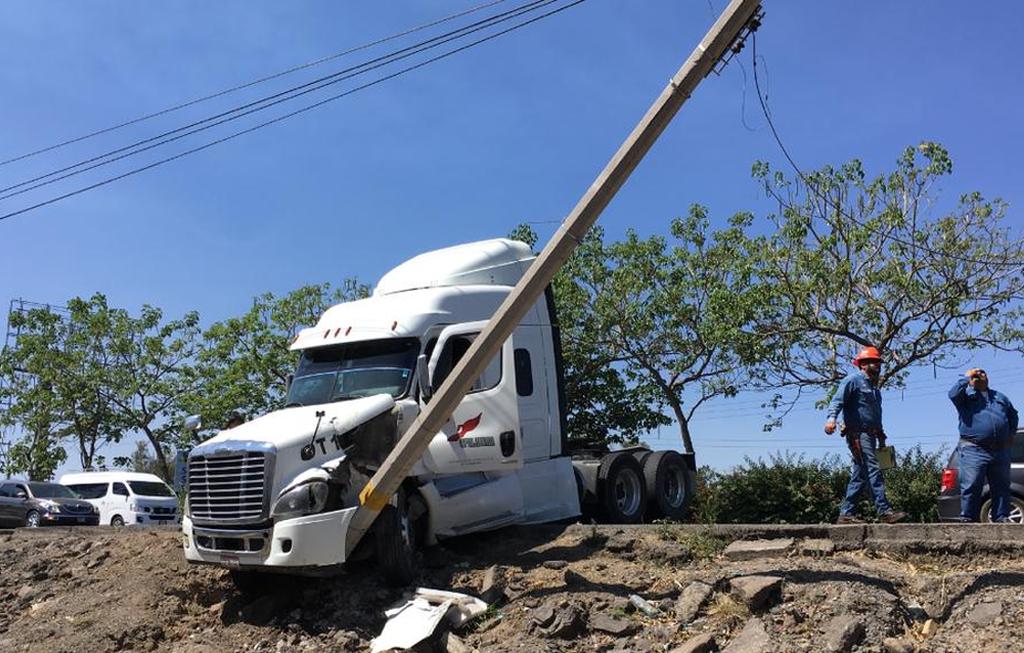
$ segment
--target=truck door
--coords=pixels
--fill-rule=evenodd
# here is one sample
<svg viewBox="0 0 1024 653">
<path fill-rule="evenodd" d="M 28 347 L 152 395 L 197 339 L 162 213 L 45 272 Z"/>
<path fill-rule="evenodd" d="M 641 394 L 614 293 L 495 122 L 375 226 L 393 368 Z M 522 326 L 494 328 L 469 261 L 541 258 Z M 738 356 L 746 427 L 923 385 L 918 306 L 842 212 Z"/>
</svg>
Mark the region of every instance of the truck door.
<svg viewBox="0 0 1024 653">
<path fill-rule="evenodd" d="M 518 412 L 512 342 L 510 338 L 488 365 L 454 412 L 452 418 L 434 438 L 428 448 L 427 464 L 438 474 L 514 469 L 522 466 L 523 454 Z M 486 321 L 449 325 L 439 335 L 428 366 L 432 387 L 436 390 L 461 358 L 486 324 Z"/>
</svg>

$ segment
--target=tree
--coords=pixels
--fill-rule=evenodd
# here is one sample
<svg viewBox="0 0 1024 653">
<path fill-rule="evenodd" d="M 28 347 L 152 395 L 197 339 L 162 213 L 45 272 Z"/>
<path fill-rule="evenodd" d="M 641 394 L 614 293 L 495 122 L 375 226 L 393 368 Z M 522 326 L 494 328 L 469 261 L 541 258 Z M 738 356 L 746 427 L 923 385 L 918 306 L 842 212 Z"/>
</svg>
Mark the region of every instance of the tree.
<svg viewBox="0 0 1024 653">
<path fill-rule="evenodd" d="M 122 466 L 129 467 L 133 472 L 142 473 L 154 474 L 169 482 L 173 479 L 163 476 L 161 467 L 156 457 L 150 454 L 146 442 L 140 440 L 136 442 L 136 447 L 130 458 L 118 459 L 117 462 Z"/>
<path fill-rule="evenodd" d="M 636 441 L 640 434 L 671 422 L 656 409 L 656 400 L 645 390 L 629 383 L 622 365 L 616 363 L 617 356 L 598 337 L 594 325 L 589 293 L 577 278 L 581 271 L 592 267 L 602 251 L 599 245 L 604 234 L 599 227 L 591 231 L 582 247 L 576 250 L 552 282 L 562 351 L 567 410 L 566 425 L 569 438 L 598 445 L 612 443 L 628 443 Z M 538 235 L 528 224 L 519 224 L 508 237 L 535 247 Z"/>
<path fill-rule="evenodd" d="M 110 327 L 109 310 L 104 297 L 98 294 L 87 300 L 75 298 L 68 302 L 67 311 L 55 312 L 45 308 L 12 313 L 12 326 L 19 333 L 14 344 L 5 354 L 10 364 L 3 373 L 9 399 L 16 405 L 34 406 L 48 415 L 48 440 L 58 446 L 65 440 L 76 441 L 81 468 L 92 469 L 98 450 L 107 444 L 121 439 L 126 426 L 112 406 L 108 395 Z M 24 425 L 31 421 L 40 429 L 43 424 L 23 412 L 18 419 Z M 28 448 L 38 452 L 43 441 L 37 439 L 37 444 Z"/>
<path fill-rule="evenodd" d="M 123 310 L 109 310 L 110 328 L 110 364 L 106 394 L 128 427 L 142 432 L 151 444 L 162 478 L 172 478 L 172 471 L 167 460 L 166 446 L 177 441 L 181 425 L 173 417 L 179 413 L 181 403 L 197 386 L 197 376 L 192 365 L 198 355 L 201 344 L 198 313 L 190 312 L 180 319 L 164 322 L 161 310 L 145 304 L 138 317 L 133 317 Z"/>
<path fill-rule="evenodd" d="M 204 344 L 194 371 L 196 377 L 193 389 L 184 396 L 179 407 L 181 412 L 201 414 L 205 430 L 214 431 L 223 428 L 231 411 L 240 410 L 248 416 L 257 416 L 278 407 L 286 392 L 288 375 L 295 369 L 297 355 L 287 349 L 300 328 L 313 325 L 331 305 L 368 296 L 369 287 L 350 277 L 340 288 L 334 289 L 327 283 L 303 286 L 281 297 L 268 293 L 255 297 L 251 309 L 242 315 L 213 324 L 204 334 Z"/>
<path fill-rule="evenodd" d="M 48 310 L 34 309 L 27 312 L 11 312 L 11 326 L 19 334 L 13 346 L 4 348 L 0 355 L 0 401 L 7 407 L 0 415 L 0 426 L 17 431 L 22 437 L 10 443 L 5 453 L 5 474 L 24 474 L 34 480 L 46 480 L 66 458 L 66 453 L 60 443 L 60 419 L 55 408 L 55 394 L 52 381 L 53 372 L 50 366 L 51 350 L 49 343 L 56 339 L 60 329 L 60 316 Z"/>
<path fill-rule="evenodd" d="M 857 159 L 838 168 L 827 166 L 794 181 L 763 163 L 755 164 L 753 173 L 780 208 L 770 219 L 774 234 L 747 240 L 741 248 L 746 257 L 760 260 L 762 281 L 775 287 L 779 297 L 759 329 L 764 338 L 774 341 L 777 354 L 766 387 L 803 389 L 834 386 L 848 370 L 848 360 L 859 346 L 875 345 L 884 353 L 882 384 L 902 386 L 910 369 L 924 365 L 953 369 L 963 364 L 965 353 L 984 347 L 1024 352 L 1021 299 L 1024 293 L 1024 243 L 1003 225 L 1008 205 L 999 199 L 986 200 L 977 192 L 963 194 L 954 205 L 944 209 L 935 192 L 936 183 L 952 173 L 952 162 L 946 150 L 933 142 L 905 149 L 894 171 L 870 179 Z"/>
<path fill-rule="evenodd" d="M 751 328 L 772 297 L 765 286 L 755 283 L 756 267 L 752 261 L 735 255 L 736 245 L 745 242 L 745 229 L 750 225 L 751 216 L 739 213 L 724 230 L 711 232 L 706 210 L 695 204 L 687 217 L 671 221 L 673 246 L 659 236 L 643 239 L 630 231 L 623 241 L 604 245 L 597 240 L 585 245 L 583 264 L 575 270 L 575 282 L 582 291 L 588 312 L 585 327 L 603 350 L 608 351 L 614 362 L 622 365 L 632 390 L 648 401 L 669 408 L 679 428 L 684 451 L 694 451 L 689 424 L 698 409 L 713 398 L 734 396 L 758 377 L 766 350 Z"/>
</svg>

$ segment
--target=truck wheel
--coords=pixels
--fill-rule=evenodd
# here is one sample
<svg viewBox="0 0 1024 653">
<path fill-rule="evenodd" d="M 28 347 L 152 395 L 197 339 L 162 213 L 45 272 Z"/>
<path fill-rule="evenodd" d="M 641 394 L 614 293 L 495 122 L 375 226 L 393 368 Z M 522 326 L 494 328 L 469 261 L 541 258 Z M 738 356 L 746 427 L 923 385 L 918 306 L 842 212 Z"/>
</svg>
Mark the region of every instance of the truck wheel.
<svg viewBox="0 0 1024 653">
<path fill-rule="evenodd" d="M 112 517 L 111 522 L 110 521 L 111 526 L 119 527 L 124 526 L 124 519 L 120 515 L 116 515 Z"/>
<path fill-rule="evenodd" d="M 33 510 L 28 512 L 26 518 L 25 522 L 25 526 L 31 528 L 35 528 L 40 526 L 40 515 L 37 511 Z"/>
<path fill-rule="evenodd" d="M 688 480 L 689 470 L 683 456 L 673 451 L 658 451 L 652 453 L 643 460 L 643 474 L 650 503 L 651 515 L 673 520 L 683 520 L 686 516 L 691 497 Z"/>
<path fill-rule="evenodd" d="M 410 506 L 410 501 L 403 488 L 396 493 L 396 505 L 388 504 L 377 517 L 375 524 L 375 548 L 378 570 L 389 585 L 396 586 L 403 586 L 411 584 L 415 578 L 418 565 L 418 540 L 417 525 L 413 516 L 417 513 L 414 506 Z"/>
<path fill-rule="evenodd" d="M 604 518 L 609 523 L 640 523 L 643 519 L 647 501 L 646 487 L 643 478 L 643 469 L 635 457 L 628 453 L 617 452 L 605 455 L 602 459 L 598 473 L 598 479 L 601 505 Z"/>
</svg>

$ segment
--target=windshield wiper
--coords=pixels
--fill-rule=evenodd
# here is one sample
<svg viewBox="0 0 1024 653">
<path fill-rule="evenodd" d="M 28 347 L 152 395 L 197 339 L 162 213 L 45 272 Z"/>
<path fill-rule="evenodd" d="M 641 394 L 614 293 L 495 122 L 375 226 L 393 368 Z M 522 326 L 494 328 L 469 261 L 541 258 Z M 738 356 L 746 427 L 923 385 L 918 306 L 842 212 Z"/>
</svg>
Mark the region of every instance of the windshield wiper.
<svg viewBox="0 0 1024 653">
<path fill-rule="evenodd" d="M 300 402 L 296 401 L 292 401 L 287 403 L 282 407 L 284 408 L 295 407 L 300 407 L 304 405 Z"/>
</svg>

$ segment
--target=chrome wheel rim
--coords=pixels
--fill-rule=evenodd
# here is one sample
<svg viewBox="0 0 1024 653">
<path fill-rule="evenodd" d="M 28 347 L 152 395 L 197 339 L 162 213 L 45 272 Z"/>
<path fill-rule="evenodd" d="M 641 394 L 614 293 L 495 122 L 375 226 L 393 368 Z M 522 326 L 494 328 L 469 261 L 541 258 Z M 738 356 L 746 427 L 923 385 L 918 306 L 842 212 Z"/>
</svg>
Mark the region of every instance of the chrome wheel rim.
<svg viewBox="0 0 1024 653">
<path fill-rule="evenodd" d="M 685 477 L 682 468 L 675 465 L 668 467 L 666 481 L 663 490 L 663 496 L 667 504 L 674 508 L 679 508 L 684 504 L 685 498 Z"/>
<path fill-rule="evenodd" d="M 621 514 L 630 516 L 636 513 L 640 506 L 641 500 L 641 487 L 640 478 L 634 470 L 630 469 L 625 469 L 616 475 L 614 486 L 614 493 L 616 505 Z"/>
</svg>

